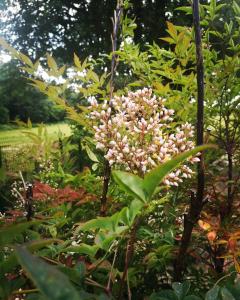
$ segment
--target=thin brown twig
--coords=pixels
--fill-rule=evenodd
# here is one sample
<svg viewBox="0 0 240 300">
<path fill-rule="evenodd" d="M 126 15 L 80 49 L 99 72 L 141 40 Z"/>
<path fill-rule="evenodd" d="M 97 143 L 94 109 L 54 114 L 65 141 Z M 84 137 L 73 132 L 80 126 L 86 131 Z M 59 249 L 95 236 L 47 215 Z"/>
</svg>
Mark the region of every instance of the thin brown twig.
<svg viewBox="0 0 240 300">
<path fill-rule="evenodd" d="M 118 40 L 118 36 L 121 20 L 121 18 L 123 10 L 123 5 L 122 0 L 118 0 L 116 9 L 114 12 L 114 16 L 112 20 L 113 24 L 113 32 L 111 37 L 112 43 L 112 58 L 111 63 L 110 84 L 110 100 L 109 104 L 111 107 L 111 100 L 113 96 L 114 88 L 114 79 L 118 62 L 117 61 L 117 57 L 116 53 Z M 111 173 L 111 167 L 108 161 L 105 159 L 104 165 L 103 186 L 102 195 L 100 199 L 101 203 L 101 207 L 100 212 L 101 216 L 105 216 L 106 214 L 107 208 L 106 203 L 107 205 L 107 197 L 108 189 Z"/>
<path fill-rule="evenodd" d="M 117 256 L 118 248 L 116 248 L 113 259 L 112 266 L 111 264 L 111 269 L 109 275 L 108 283 L 106 288 L 108 292 L 109 291 L 110 293 L 111 287 L 111 279 L 113 271 L 114 266 L 116 261 Z"/>
<path fill-rule="evenodd" d="M 20 295 L 24 294 L 28 294 L 33 293 L 40 291 L 37 289 L 30 289 L 26 290 L 22 290 L 14 291 L 12 293 L 13 295 L 22 294 Z"/>
</svg>

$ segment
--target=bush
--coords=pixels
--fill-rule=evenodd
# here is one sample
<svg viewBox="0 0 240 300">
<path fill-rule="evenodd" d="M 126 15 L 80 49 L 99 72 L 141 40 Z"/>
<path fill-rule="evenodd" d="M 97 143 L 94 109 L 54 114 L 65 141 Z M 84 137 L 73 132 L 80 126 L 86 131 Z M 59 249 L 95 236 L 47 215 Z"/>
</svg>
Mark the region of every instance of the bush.
<svg viewBox="0 0 240 300">
<path fill-rule="evenodd" d="M 9 111 L 6 107 L 0 106 L 0 124 L 5 124 L 9 122 Z"/>
</svg>

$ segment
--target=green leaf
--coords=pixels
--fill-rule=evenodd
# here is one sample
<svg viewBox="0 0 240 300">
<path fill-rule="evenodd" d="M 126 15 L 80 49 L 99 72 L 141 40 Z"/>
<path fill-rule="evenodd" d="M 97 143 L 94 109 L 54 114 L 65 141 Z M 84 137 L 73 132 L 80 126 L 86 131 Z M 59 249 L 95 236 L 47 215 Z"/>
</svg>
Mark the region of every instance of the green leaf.
<svg viewBox="0 0 240 300">
<path fill-rule="evenodd" d="M 205 300 L 219 300 L 219 290 L 220 290 L 219 286 L 216 286 L 214 287 L 210 290 L 208 291 L 205 297 Z"/>
<path fill-rule="evenodd" d="M 6 226 L 2 226 L 0 229 L 0 246 L 4 246 L 4 245 L 12 243 L 16 238 L 17 237 L 24 233 L 28 228 L 34 225 L 41 223 L 40 221 L 32 221 L 30 222 L 26 222 L 8 225 Z"/>
<path fill-rule="evenodd" d="M 16 254 L 19 261 L 23 268 L 27 273 L 31 279 L 32 279 L 36 286 L 45 297 L 50 300 L 64 300 L 68 299 L 75 300 L 81 300 L 78 293 L 71 284 L 68 278 L 54 267 L 46 263 L 42 260 L 32 255 L 23 247 L 16 247 Z"/>
<path fill-rule="evenodd" d="M 56 238 L 57 234 L 57 229 L 55 225 L 50 226 L 48 228 L 50 233 L 53 238 Z"/>
<path fill-rule="evenodd" d="M 81 225 L 77 228 L 77 231 L 82 230 L 82 231 L 86 231 L 98 229 L 110 230 L 114 229 L 112 227 L 112 222 L 110 218 L 111 217 L 99 217 L 95 219 L 93 219 Z"/>
<path fill-rule="evenodd" d="M 142 179 L 136 175 L 129 173 L 121 171 L 113 171 L 113 177 L 115 181 L 120 187 L 123 190 L 130 195 L 131 195 L 144 202 L 146 202 L 146 196 L 143 187 L 143 179 Z"/>
<path fill-rule="evenodd" d="M 161 40 L 165 41 L 170 44 L 174 44 L 176 42 L 170 37 L 164 37 L 166 38 L 161 38 Z"/>
<path fill-rule="evenodd" d="M 31 67 L 32 68 L 34 66 L 30 58 L 22 53 L 20 53 L 19 56 L 20 60 L 24 61 L 22 62 L 24 63 Z"/>
<path fill-rule="evenodd" d="M 81 67 L 81 62 L 79 58 L 75 52 L 74 55 L 74 63 L 77 68 L 81 68 L 82 66 Z"/>
<path fill-rule="evenodd" d="M 12 269 L 18 265 L 17 259 L 15 254 L 11 254 L 9 257 L 0 263 L 0 278 L 5 278 L 5 274 L 11 271 L 12 271 Z"/>
<path fill-rule="evenodd" d="M 160 165 L 148 173 L 147 174 L 144 178 L 143 183 L 143 188 L 144 188 L 147 195 L 148 199 L 151 199 L 152 195 L 154 194 L 155 190 L 160 183 L 162 182 L 165 177 L 175 169 L 183 162 L 188 158 L 192 156 L 197 154 L 199 152 L 209 148 L 215 148 L 215 146 L 213 145 L 202 145 L 204 146 L 199 146 L 191 150 L 178 155 L 174 158 Z"/>
<path fill-rule="evenodd" d="M 40 240 L 32 241 L 32 242 L 25 244 L 26 248 L 30 251 L 33 252 L 40 249 L 45 247 L 51 244 L 56 243 L 60 244 L 64 242 L 63 241 L 58 239 L 42 239 Z"/>
<path fill-rule="evenodd" d="M 86 274 L 86 266 L 84 262 L 78 262 L 74 267 L 75 272 L 77 273 L 81 281 L 85 276 Z"/>
<path fill-rule="evenodd" d="M 222 300 L 236 300 L 231 293 L 227 288 L 223 287 L 223 289 L 222 287 L 220 293 L 222 297 Z"/>
<path fill-rule="evenodd" d="M 85 274 L 86 268 L 84 263 L 82 262 L 79 263 L 78 262 L 74 268 L 70 268 L 63 265 L 59 265 L 58 268 L 58 269 L 66 275 L 67 275 L 70 280 L 76 284 L 79 285 L 81 284 L 85 276 Z"/>
<path fill-rule="evenodd" d="M 181 283 L 179 282 L 174 282 L 172 285 L 172 287 L 176 294 L 178 298 L 178 299 L 182 299 L 183 297 L 187 295 L 188 292 L 190 287 L 190 283 L 188 282 Z"/>
<path fill-rule="evenodd" d="M 236 15 L 240 15 L 240 7 L 235 0 L 234 2 L 233 0 L 233 9 Z"/>
<path fill-rule="evenodd" d="M 18 265 L 18 263 L 17 258 L 15 253 L 13 253 L 5 260 L 1 263 L 0 264 L 0 277 L 6 273 L 8 273 L 13 270 L 12 269 Z M 55 242 L 61 242 L 60 240 L 54 239 L 43 239 L 41 240 L 33 241 L 27 244 L 25 244 L 27 248 L 30 252 L 33 252 L 45 247 Z"/>
<path fill-rule="evenodd" d="M 192 14 L 192 7 L 190 6 L 186 6 L 182 7 L 178 7 L 174 9 L 177 10 L 182 11 L 186 13 L 186 15 Z"/>
<path fill-rule="evenodd" d="M 85 148 L 86 151 L 88 156 L 89 157 L 91 161 L 99 163 L 99 160 L 98 159 L 91 149 L 86 145 Z"/>
<path fill-rule="evenodd" d="M 141 210 L 143 206 L 143 203 L 140 201 L 136 199 L 132 201 L 129 208 L 129 219 L 128 219 L 130 224 L 132 224 L 134 221 L 136 216 Z"/>
<path fill-rule="evenodd" d="M 173 292 L 175 291 L 169 290 L 163 290 L 161 291 L 155 295 L 160 297 L 159 298 L 155 298 L 155 299 L 166 300 L 179 300 L 175 293 Z"/>
<path fill-rule="evenodd" d="M 167 21 L 167 29 L 168 27 L 167 31 L 174 40 L 176 40 L 178 35 L 177 31 L 176 27 L 177 28 L 175 25 L 170 22 Z"/>
<path fill-rule="evenodd" d="M 92 170 L 95 171 L 98 169 L 99 165 L 98 163 L 94 163 L 92 166 Z"/>
<path fill-rule="evenodd" d="M 5 49 L 8 51 L 9 51 L 9 53 L 12 57 L 19 58 L 19 52 L 16 50 L 2 38 L 0 36 L 0 45 Z"/>
<path fill-rule="evenodd" d="M 129 209 L 128 207 L 124 207 L 119 213 L 120 217 L 120 221 L 124 222 L 122 223 L 127 225 L 130 226 L 129 215 Z"/>
<path fill-rule="evenodd" d="M 109 237 L 104 236 L 104 238 L 102 238 L 101 242 L 99 247 L 104 250 L 107 251 L 108 251 L 111 246 L 111 245 L 116 238 L 114 235 L 113 236 L 109 236 Z"/>
<path fill-rule="evenodd" d="M 92 246 L 83 243 L 78 246 L 70 246 L 59 252 L 71 252 L 83 254 L 89 255 L 90 257 L 94 257 L 96 254 L 99 248 L 99 246 L 95 245 Z"/>
<path fill-rule="evenodd" d="M 149 300 L 168 300 L 172 298 L 167 298 L 159 296 L 159 294 L 158 293 L 154 293 L 150 295 L 152 296 L 149 297 Z"/>
<path fill-rule="evenodd" d="M 57 72 L 58 71 L 58 67 L 56 62 L 52 56 L 47 53 L 47 61 L 49 68 L 53 70 L 55 72 Z"/>
</svg>

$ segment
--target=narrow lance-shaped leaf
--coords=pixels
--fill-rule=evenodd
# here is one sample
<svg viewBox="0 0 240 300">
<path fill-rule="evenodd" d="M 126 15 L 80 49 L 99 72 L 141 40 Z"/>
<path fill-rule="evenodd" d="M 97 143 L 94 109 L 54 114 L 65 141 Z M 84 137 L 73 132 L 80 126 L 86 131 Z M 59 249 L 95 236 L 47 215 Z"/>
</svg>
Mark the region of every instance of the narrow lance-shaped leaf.
<svg viewBox="0 0 240 300">
<path fill-rule="evenodd" d="M 88 156 L 91 160 L 91 161 L 96 162 L 98 163 L 99 161 L 97 157 L 90 148 L 86 145 L 85 148 L 86 151 Z"/>
<path fill-rule="evenodd" d="M 58 67 L 56 62 L 52 56 L 47 53 L 47 61 L 49 68 L 56 72 L 58 71 Z"/>
<path fill-rule="evenodd" d="M 129 194 L 140 200 L 144 202 L 146 202 L 146 197 L 145 193 L 143 189 L 143 179 L 142 179 L 136 175 L 127 172 L 119 171 L 113 171 L 113 177 L 115 181 L 120 187 L 123 190 Z"/>
<path fill-rule="evenodd" d="M 31 279 L 32 279 L 36 286 L 45 297 L 50 300 L 64 300 L 68 299 L 75 300 L 80 300 L 80 297 L 78 293 L 71 284 L 68 278 L 62 273 L 54 267 L 46 263 L 42 260 L 30 254 L 26 248 L 22 247 L 16 247 L 16 254 L 18 259 L 20 263 Z"/>
<path fill-rule="evenodd" d="M 79 70 L 82 66 L 81 67 L 81 62 L 79 58 L 75 52 L 74 54 L 74 60 L 75 66 L 79 68 Z"/>
<path fill-rule="evenodd" d="M 211 145 L 202 145 L 204 146 L 199 146 L 191 150 L 178 155 L 174 158 L 160 165 L 148 173 L 145 177 L 143 181 L 143 187 L 147 194 L 149 200 L 151 198 L 154 193 L 157 186 L 161 183 L 165 176 L 166 176 L 175 169 L 183 162 L 190 157 L 197 154 L 197 153 L 209 148 L 214 148 L 217 146 Z"/>
</svg>

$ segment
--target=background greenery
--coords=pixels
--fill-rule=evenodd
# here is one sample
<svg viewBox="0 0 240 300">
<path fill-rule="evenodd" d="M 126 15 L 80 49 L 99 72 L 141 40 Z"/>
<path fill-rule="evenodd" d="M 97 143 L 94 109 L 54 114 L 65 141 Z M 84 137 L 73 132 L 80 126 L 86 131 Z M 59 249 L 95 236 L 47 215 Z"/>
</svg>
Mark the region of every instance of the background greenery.
<svg viewBox="0 0 240 300">
<path fill-rule="evenodd" d="M 240 193 L 239 185 L 240 145 L 240 48 L 239 44 L 240 28 L 240 1 L 201 1 L 201 18 L 205 74 L 205 105 L 204 142 L 218 144 L 218 149 L 207 149 L 205 159 L 206 182 L 204 203 L 200 215 L 192 219 L 189 210 L 197 189 L 195 175 L 177 187 L 169 187 L 161 184 L 163 177 L 191 154 L 198 152 L 185 153 L 162 164 L 142 178 L 121 170 L 114 170 L 109 185 L 105 215 L 102 214 L 101 205 L 106 163 L 103 152 L 96 148 L 93 125 L 88 117 L 87 98 L 94 95 L 101 106 L 103 100 L 109 100 L 111 92 L 110 86 L 114 83 L 115 94 L 126 95 L 128 91 L 151 86 L 155 95 L 166 98 L 166 107 L 175 109 L 175 118 L 168 129 L 173 132 L 178 125 L 187 121 L 195 125 L 197 121 L 196 108 L 197 91 L 195 43 L 190 6 L 179 8 L 186 1 L 132 1 L 132 5 L 121 21 L 121 32 L 118 36 L 117 53 L 118 66 L 114 82 L 110 80 L 109 67 L 112 58 L 110 37 L 112 28 L 110 18 L 116 3 L 112 1 L 19 1 L 20 12 L 2 23 L 4 34 L 8 41 L 30 57 L 25 56 L 0 39 L 1 45 L 17 60 L 3 66 L 3 82 L 1 86 L 4 102 L 1 110 L 6 122 L 24 112 L 21 117 L 25 121 L 30 117 L 48 119 L 58 115 L 52 102 L 65 111 L 73 126 L 73 134 L 66 139 L 63 134 L 55 134 L 57 125 L 24 130 L 24 137 L 20 136 L 19 131 L 2 131 L 2 136 L 15 143 L 20 142 L 12 160 L 11 168 L 0 168 L 0 299 L 24 298 L 29 300 L 44 299 L 84 299 L 217 300 L 238 300 L 240 293 L 239 272 L 240 209 L 239 205 Z M 187 244 L 184 258 L 185 268 L 180 282 L 175 282 L 175 261 L 178 256 L 182 237 L 188 220 L 194 227 L 191 242 Z M 67 81 L 58 83 L 34 75 L 39 62 L 49 76 L 64 77 Z M 66 76 L 66 69 L 70 66 L 76 72 L 71 79 Z M 79 84 L 76 90 L 69 88 L 69 84 Z M 63 132 L 68 132 L 66 125 L 62 125 Z M 71 9 L 77 8 L 76 18 Z M 26 82 L 31 83 L 37 91 L 33 90 Z M 54 53 L 54 58 L 51 54 L 45 55 L 46 51 Z M 83 60 L 89 54 L 94 57 Z M 4 1 L 7 9 L 10 2 Z M 99 52 L 108 54 L 103 57 Z M 59 30 L 59 24 L 65 29 Z"/>
</svg>

